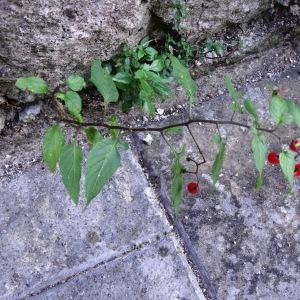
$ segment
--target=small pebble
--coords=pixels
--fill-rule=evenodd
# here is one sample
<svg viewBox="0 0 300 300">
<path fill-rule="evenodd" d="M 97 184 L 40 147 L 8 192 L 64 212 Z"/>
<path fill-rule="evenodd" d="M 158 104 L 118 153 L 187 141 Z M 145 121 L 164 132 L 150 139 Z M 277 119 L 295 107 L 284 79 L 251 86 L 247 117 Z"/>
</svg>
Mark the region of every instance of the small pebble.
<svg viewBox="0 0 300 300">
<path fill-rule="evenodd" d="M 147 134 L 145 138 L 143 140 L 147 145 L 151 145 L 153 141 L 153 139 L 152 135 L 148 134 Z"/>
<path fill-rule="evenodd" d="M 162 109 L 158 108 L 157 111 L 157 112 L 159 115 L 163 115 L 164 113 L 164 109 Z"/>
</svg>

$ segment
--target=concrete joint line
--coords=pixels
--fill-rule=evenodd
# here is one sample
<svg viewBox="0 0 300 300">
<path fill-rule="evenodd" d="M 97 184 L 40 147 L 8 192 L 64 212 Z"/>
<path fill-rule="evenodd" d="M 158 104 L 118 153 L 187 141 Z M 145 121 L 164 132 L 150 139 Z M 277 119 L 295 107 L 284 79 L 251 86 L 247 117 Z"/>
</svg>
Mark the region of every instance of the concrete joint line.
<svg viewBox="0 0 300 300">
<path fill-rule="evenodd" d="M 157 237 L 164 238 L 174 233 L 171 230 L 170 232 L 166 232 L 159 234 L 155 234 L 155 236 L 148 239 L 139 243 L 133 245 L 127 249 L 116 251 L 117 253 L 106 259 L 101 261 L 91 263 L 91 262 L 84 263 L 75 270 L 71 271 L 70 274 L 64 276 L 59 274 L 58 277 L 63 277 L 57 280 L 53 279 L 53 283 L 49 283 L 43 286 L 38 287 L 34 287 L 28 290 L 23 291 L 20 295 L 13 299 L 23 300 L 32 297 L 37 296 L 44 292 L 48 291 L 48 290 L 63 284 L 77 277 L 78 276 L 86 274 L 91 271 L 101 266 L 105 265 L 123 258 L 130 254 L 140 250 L 148 246 L 157 241 Z M 11 299 L 12 295 L 7 295 L 0 298 L 2 300 L 7 300 Z"/>
</svg>

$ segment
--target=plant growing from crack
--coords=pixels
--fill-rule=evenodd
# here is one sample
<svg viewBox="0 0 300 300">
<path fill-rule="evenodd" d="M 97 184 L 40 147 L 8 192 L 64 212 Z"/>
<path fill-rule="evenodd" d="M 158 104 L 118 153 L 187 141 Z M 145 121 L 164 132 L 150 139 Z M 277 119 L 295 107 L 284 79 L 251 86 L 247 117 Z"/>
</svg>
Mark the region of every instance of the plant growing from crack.
<svg viewBox="0 0 300 300">
<path fill-rule="evenodd" d="M 118 102 L 126 110 L 135 105 L 141 106 L 146 114 L 151 115 L 155 113 L 155 99 L 160 98 L 164 99 L 172 93 L 168 83 L 174 78 L 184 88 L 189 104 L 189 115 L 186 120 L 165 125 L 134 126 L 119 124 L 116 116 L 111 116 L 108 123 L 102 120 L 85 121 L 82 115 L 82 102 L 79 92 L 83 90 L 87 85 L 84 78 L 78 75 L 70 75 L 66 81 L 67 91 L 54 94 L 55 101 L 60 101 L 64 104 L 63 111 L 52 120 L 56 122 L 46 132 L 43 144 L 43 158 L 50 171 L 54 172 L 59 164 L 62 180 L 72 200 L 77 205 L 79 200 L 82 164 L 84 153 L 75 138 L 71 143 L 67 143 L 62 129 L 59 123 L 64 123 L 74 127 L 77 133 L 79 129 L 85 129 L 86 139 L 90 147 L 85 168 L 85 187 L 86 205 L 89 205 L 113 176 L 121 164 L 120 151 L 128 150 L 128 144 L 121 139 L 124 132 L 158 132 L 170 148 L 174 157 L 174 162 L 171 169 L 173 178 L 170 189 L 170 194 L 175 211 L 178 212 L 183 199 L 184 183 L 184 174 L 193 174 L 197 180 L 187 184 L 187 191 L 196 196 L 200 189 L 199 182 L 199 173 L 201 166 L 207 162 L 202 150 L 191 128 L 192 123 L 201 126 L 212 124 L 216 126 L 216 133 L 213 137 L 214 142 L 219 146 L 211 171 L 212 185 L 215 186 L 219 178 L 225 157 L 226 149 L 225 138 L 220 134 L 219 126 L 236 126 L 248 129 L 253 136 L 251 146 L 258 175 L 257 180 L 257 188 L 261 189 L 263 182 L 263 170 L 267 159 L 272 164 L 279 164 L 292 191 L 294 176 L 300 176 L 300 164 L 296 162 L 300 154 L 300 144 L 299 139 L 293 140 L 289 148 L 283 148 L 281 153 L 270 152 L 268 156 L 265 134 L 270 134 L 281 140 L 276 131 L 279 125 L 295 123 L 300 127 L 300 107 L 292 101 L 285 99 L 275 92 L 271 98 L 269 110 L 271 117 L 276 124 L 275 128 L 266 128 L 262 127 L 255 105 L 249 98 L 244 101 L 229 77 L 225 75 L 225 83 L 232 99 L 232 114 L 230 120 L 220 120 L 200 118 L 191 116 L 191 110 L 196 101 L 196 83 L 183 63 L 171 53 L 160 54 L 150 46 L 150 39 L 145 39 L 136 47 L 132 49 L 125 49 L 125 55 L 116 57 L 111 64 L 103 64 L 100 60 L 96 60 L 92 63 L 90 81 L 102 96 L 105 106 Z M 185 147 L 178 149 L 174 148 L 169 142 L 166 135 L 178 133 L 182 128 L 186 128 L 196 146 L 201 160 L 195 160 L 185 154 Z M 18 78 L 15 85 L 22 90 L 28 90 L 35 94 L 45 94 L 49 92 L 47 84 L 43 79 L 34 76 Z M 236 115 L 246 113 L 251 117 L 251 123 L 242 123 L 235 120 Z M 195 170 L 186 169 L 183 158 L 195 164 Z M 98 128 L 108 130 L 105 137 L 101 134 Z"/>
</svg>

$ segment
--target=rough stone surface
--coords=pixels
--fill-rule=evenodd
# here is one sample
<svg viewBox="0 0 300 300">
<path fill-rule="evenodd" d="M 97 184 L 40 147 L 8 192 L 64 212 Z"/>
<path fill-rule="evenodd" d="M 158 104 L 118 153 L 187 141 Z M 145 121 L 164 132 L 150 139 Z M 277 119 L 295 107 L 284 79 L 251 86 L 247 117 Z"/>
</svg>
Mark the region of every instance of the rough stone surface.
<svg viewBox="0 0 300 300">
<path fill-rule="evenodd" d="M 19 116 L 19 121 L 24 122 L 29 122 L 35 120 L 38 115 L 39 115 L 41 110 L 42 104 L 43 103 L 39 102 L 33 105 L 30 105 L 26 107 L 22 110 L 20 111 Z"/>
<path fill-rule="evenodd" d="M 123 154 L 122 167 L 90 207 L 84 210 L 82 205 L 75 207 L 67 196 L 58 173 L 50 174 L 40 161 L 40 132 L 27 134 L 25 126 L 23 135 L 13 137 L 15 142 L 9 143 L 7 136 L 0 141 L 1 169 L 0 201 L 2 206 L 0 214 L 1 249 L 0 262 L 1 273 L 0 278 L 0 299 L 13 299 L 27 297 L 47 291 L 52 286 L 57 286 L 53 293 L 66 299 L 71 295 L 78 299 L 109 298 L 108 294 L 112 293 L 116 299 L 121 299 L 124 293 L 137 296 L 144 292 L 151 300 L 153 295 L 158 299 L 163 299 L 174 293 L 190 299 L 203 299 L 202 293 L 190 268 L 180 246 L 171 232 L 171 228 L 159 206 L 153 190 L 149 185 L 136 158 L 130 151 Z M 82 289 L 74 296 L 73 279 L 65 287 L 61 284 L 73 277 Z M 160 245 L 146 246 L 158 239 L 162 241 Z M 138 279 L 145 283 L 141 286 L 130 281 Z M 128 278 L 127 284 L 122 283 L 122 278 Z M 136 269 L 137 274 L 132 273 L 130 266 Z M 107 286 L 97 291 L 97 286 Z M 179 258 L 174 255 L 179 252 Z M 147 290 L 141 288 L 147 285 Z M 161 271 L 165 275 L 160 277 Z M 109 261 L 114 261 L 111 266 Z M 39 131 L 45 131 L 40 127 Z"/>
<path fill-rule="evenodd" d="M 123 43 L 133 44 L 146 35 L 150 14 L 148 10 L 149 2 L 138 0 L 82 1 L 58 0 L 50 1 L 38 0 L 30 1 L 26 0 L 18 1 L 9 1 L 5 0 L 0 3 L 1 22 L 0 27 L 0 56 L 1 60 L 0 69 L 0 77 L 14 78 L 21 75 L 34 74 L 42 76 L 53 84 L 65 80 L 65 76 L 75 71 L 82 71 L 84 66 L 89 65 L 92 59 L 99 57 L 103 60 L 110 58 Z"/>
<path fill-rule="evenodd" d="M 244 0 L 232 1 L 228 0 L 218 1 L 203 0 L 201 1 L 192 1 L 184 2 L 187 12 L 186 17 L 181 22 L 181 30 L 191 41 L 195 42 L 224 29 L 230 24 L 245 24 L 251 19 L 260 15 L 264 11 L 271 8 L 271 1 L 267 0 L 256 0 L 252 1 Z M 155 13 L 162 18 L 165 22 L 170 24 L 174 23 L 175 10 L 174 7 L 174 1 L 170 0 L 166 1 L 155 0 L 153 9 Z"/>
<path fill-rule="evenodd" d="M 299 226 L 299 206 L 298 195 L 300 190 L 299 179 L 296 180 L 294 194 L 289 195 L 287 191 L 287 183 L 278 167 L 266 166 L 265 175 L 265 185 L 260 193 L 255 190 L 256 174 L 250 146 L 251 138 L 247 131 L 239 127 L 220 126 L 221 133 L 226 139 L 227 146 L 226 159 L 219 183 L 214 194 L 209 191 L 211 181 L 210 170 L 217 148 L 210 139 L 216 132 L 215 126 L 200 127 L 195 125 L 191 128 L 206 157 L 208 164 L 201 167 L 200 176 L 201 193 L 197 196 L 191 196 L 186 192 L 180 217 L 198 254 L 203 260 L 221 299 L 271 299 L 278 300 L 285 299 L 298 300 L 300 295 L 299 257 L 300 253 Z M 296 69 L 274 80 L 264 80 L 254 85 L 250 83 L 243 87 L 243 93 L 254 101 L 258 108 L 258 112 L 265 127 L 271 127 L 268 115 L 268 104 L 273 86 L 285 91 L 285 96 L 300 103 L 300 78 Z M 170 165 L 172 158 L 170 151 L 160 137 L 153 134 L 153 144 L 144 147 L 143 157 L 151 175 L 159 179 L 162 196 L 170 183 Z M 201 105 L 193 110 L 194 116 L 216 119 L 230 119 L 230 102 L 228 94 Z M 200 159 L 197 155 L 197 150 L 191 137 L 185 129 L 181 136 L 171 138 L 170 142 L 178 147 L 183 143 L 187 145 L 187 153 L 193 157 Z M 299 128 L 293 127 L 288 130 L 283 128 L 279 130 L 283 144 L 288 144 L 292 138 L 299 136 Z M 280 151 L 281 146 L 273 136 L 268 136 L 269 151 Z M 245 117 L 236 119 L 243 122 L 249 122 L 250 118 Z M 186 182 L 197 179 L 192 175 L 186 177 Z"/>
<path fill-rule="evenodd" d="M 6 117 L 6 112 L 2 109 L 0 109 L 0 132 L 2 131 L 5 125 Z"/>
<path fill-rule="evenodd" d="M 31 102 L 31 98 L 10 90 L 15 77 L 34 74 L 41 76 L 49 82 L 52 88 L 63 82 L 70 73 L 87 73 L 88 67 L 93 59 L 98 58 L 105 60 L 110 59 L 120 48 L 124 44 L 134 45 L 143 37 L 148 34 L 148 28 L 152 24 L 150 12 L 162 18 L 165 23 L 174 23 L 175 10 L 171 0 L 165 1 L 158 0 L 146 1 L 141 0 L 79 1 L 73 2 L 69 0 L 59 1 L 29 0 L 13 1 L 3 0 L 0 4 L 0 14 L 2 21 L 0 25 L 0 83 L 1 91 L 7 90 L 7 98 L 21 98 L 21 102 Z M 193 44 L 215 33 L 226 30 L 231 25 L 244 27 L 254 17 L 261 18 L 262 13 L 272 8 L 272 1 L 266 0 L 258 0 L 252 1 L 238 0 L 204 1 L 188 1 L 183 4 L 187 9 L 187 15 L 182 22 L 182 31 Z M 257 35 L 252 36 L 246 33 L 247 40 L 245 45 L 249 46 L 249 40 L 257 46 L 266 47 L 276 39 L 282 40 L 289 30 L 278 35 L 276 29 L 271 32 L 251 28 Z M 280 13 L 280 9 L 269 20 L 276 19 Z M 297 16 L 298 7 L 294 5 L 292 11 Z M 277 25 L 290 28 L 279 20 Z M 237 27 L 235 31 L 239 32 L 241 27 Z M 249 52 L 253 49 L 248 47 Z"/>
</svg>

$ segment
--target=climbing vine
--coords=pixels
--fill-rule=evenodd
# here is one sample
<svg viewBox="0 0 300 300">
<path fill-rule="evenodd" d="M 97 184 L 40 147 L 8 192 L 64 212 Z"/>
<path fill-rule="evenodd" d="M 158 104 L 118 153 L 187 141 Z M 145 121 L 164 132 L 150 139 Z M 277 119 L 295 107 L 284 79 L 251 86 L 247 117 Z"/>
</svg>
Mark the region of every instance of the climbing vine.
<svg viewBox="0 0 300 300">
<path fill-rule="evenodd" d="M 201 126 L 212 124 L 216 126 L 216 133 L 213 137 L 214 142 L 219 146 L 211 169 L 212 186 L 216 186 L 226 155 L 226 144 L 225 139 L 220 133 L 219 126 L 236 126 L 248 129 L 252 137 L 251 147 L 257 172 L 257 189 L 261 188 L 263 184 L 263 173 L 266 160 L 271 164 L 280 166 L 288 182 L 291 191 L 293 187 L 294 176 L 300 176 L 300 165 L 297 161 L 300 155 L 300 139 L 294 139 L 288 147 L 283 147 L 281 153 L 272 152 L 268 153 L 265 134 L 270 134 L 279 139 L 277 132 L 278 126 L 296 123 L 300 128 L 300 107 L 295 103 L 274 92 L 270 100 L 269 113 L 276 125 L 271 128 L 263 127 L 255 106 L 251 99 L 244 99 L 234 86 L 230 77 L 225 75 L 224 81 L 232 100 L 232 114 L 230 119 L 226 120 L 209 119 L 192 117 L 190 111 L 197 101 L 196 92 L 197 86 L 181 56 L 178 58 L 172 50 L 161 53 L 150 44 L 157 41 L 145 38 L 134 48 L 125 47 L 122 53 L 108 63 L 104 63 L 99 60 L 92 61 L 89 82 L 79 75 L 73 74 L 66 79 L 66 88 L 53 94 L 55 100 L 63 107 L 63 111 L 58 110 L 57 116 L 52 116 L 53 125 L 48 128 L 43 141 L 43 158 L 50 171 L 54 172 L 58 166 L 65 187 L 74 203 L 79 204 L 80 184 L 84 154 L 76 139 L 67 144 L 62 127 L 58 124 L 65 123 L 73 127 L 76 131 L 80 128 L 85 130 L 86 140 L 89 145 L 89 151 L 84 169 L 85 177 L 85 189 L 86 205 L 90 204 L 95 197 L 99 194 L 121 165 L 121 151 L 126 151 L 130 146 L 122 139 L 124 132 L 158 132 L 170 148 L 175 159 L 171 168 L 173 177 L 170 189 L 170 195 L 174 208 L 178 212 L 182 202 L 184 187 L 184 174 L 194 174 L 196 180 L 188 183 L 187 190 L 194 195 L 198 193 L 200 188 L 198 176 L 201 166 L 207 162 L 202 150 L 191 129 L 192 123 Z M 146 114 L 152 116 L 156 113 L 155 100 L 160 99 L 164 100 L 171 95 L 172 91 L 169 84 L 173 79 L 184 88 L 190 110 L 186 120 L 165 125 L 133 126 L 120 124 L 116 115 L 111 116 L 108 122 L 101 120 L 85 121 L 82 115 L 82 100 L 79 93 L 92 83 L 103 98 L 104 107 L 117 103 L 121 105 L 122 111 L 127 111 L 133 106 L 140 106 Z M 197 148 L 200 160 L 195 160 L 185 154 L 185 147 L 176 150 L 168 141 L 165 135 L 178 133 L 182 128 L 186 128 Z M 44 94 L 51 93 L 46 82 L 41 78 L 34 76 L 17 78 L 16 85 L 20 90 L 28 90 L 35 94 Z M 251 122 L 243 123 L 236 121 L 237 114 L 246 114 L 250 116 Z M 190 171 L 185 165 L 185 161 L 193 162 L 195 169 Z M 100 132 L 100 128 L 107 130 L 107 134 L 103 136 Z"/>
</svg>

